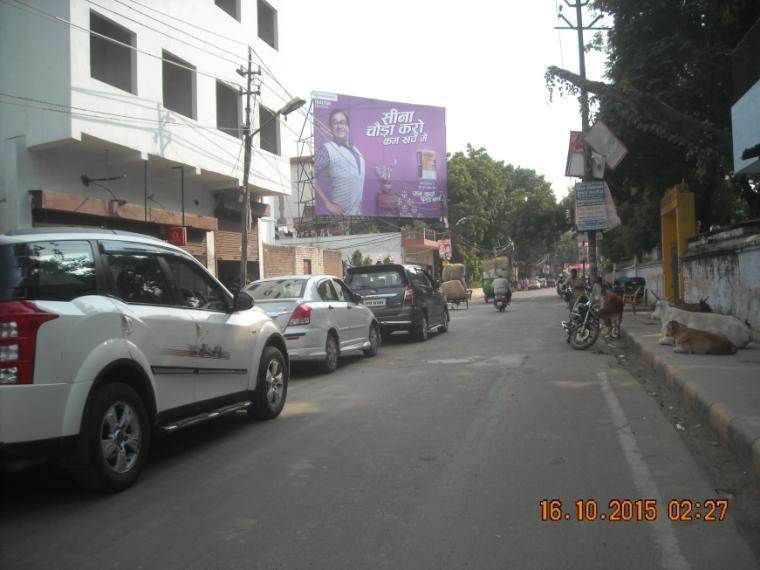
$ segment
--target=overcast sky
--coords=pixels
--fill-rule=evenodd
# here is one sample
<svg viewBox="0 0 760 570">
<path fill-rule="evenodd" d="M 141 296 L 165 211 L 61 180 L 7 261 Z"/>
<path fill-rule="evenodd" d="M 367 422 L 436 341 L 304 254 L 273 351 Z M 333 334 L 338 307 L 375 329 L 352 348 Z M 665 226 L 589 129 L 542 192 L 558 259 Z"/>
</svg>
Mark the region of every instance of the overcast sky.
<svg viewBox="0 0 760 570">
<path fill-rule="evenodd" d="M 467 2 L 444 0 L 282 0 L 279 17 L 279 42 L 284 65 L 283 82 L 290 91 L 307 99 L 311 91 L 325 91 L 396 101 L 441 106 L 447 109 L 447 152 L 463 151 L 467 143 L 486 148 L 492 158 L 535 170 L 550 180 L 556 196 L 561 199 L 575 180 L 564 177 L 569 130 L 580 130 L 579 104 L 576 98 L 549 98 L 543 75 L 548 65 L 557 65 L 578 72 L 577 37 L 575 31 L 556 31 L 556 0 L 471 0 Z M 588 76 L 593 79 L 603 78 L 603 57 L 599 54 L 587 54 Z M 295 128 L 295 116 L 289 123 Z"/>
</svg>

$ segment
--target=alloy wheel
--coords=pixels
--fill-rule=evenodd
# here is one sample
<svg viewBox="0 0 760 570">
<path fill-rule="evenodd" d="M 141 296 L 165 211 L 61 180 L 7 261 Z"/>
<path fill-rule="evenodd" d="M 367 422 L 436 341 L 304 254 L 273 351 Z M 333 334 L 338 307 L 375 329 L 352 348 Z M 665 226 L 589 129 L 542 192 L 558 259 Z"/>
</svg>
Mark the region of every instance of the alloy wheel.
<svg viewBox="0 0 760 570">
<path fill-rule="evenodd" d="M 278 360 L 273 358 L 269 363 L 267 367 L 265 379 L 266 385 L 266 393 L 268 401 L 272 407 L 277 407 L 280 403 L 283 396 L 284 376 L 284 372 L 283 368 Z"/>
<path fill-rule="evenodd" d="M 127 403 L 123 401 L 117 401 L 110 406 L 103 417 L 100 430 L 100 441 L 103 458 L 107 466 L 116 473 L 122 474 L 128 472 L 138 461 L 142 446 L 142 434 L 139 419 L 134 409 Z"/>
</svg>

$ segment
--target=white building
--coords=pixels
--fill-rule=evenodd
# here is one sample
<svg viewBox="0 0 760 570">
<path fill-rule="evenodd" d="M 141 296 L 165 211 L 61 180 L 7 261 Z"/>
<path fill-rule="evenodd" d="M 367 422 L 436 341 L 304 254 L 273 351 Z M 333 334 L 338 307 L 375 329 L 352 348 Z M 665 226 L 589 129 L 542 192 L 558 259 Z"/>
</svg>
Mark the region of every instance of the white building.
<svg viewBox="0 0 760 570">
<path fill-rule="evenodd" d="M 291 97 L 274 79 L 282 75 L 278 66 L 278 0 L 16 0 L 0 4 L 0 231 L 40 225 L 88 225 L 129 230 L 164 237 L 171 226 L 187 226 L 188 249 L 224 280 L 239 275 L 240 243 L 240 188 L 243 176 L 243 154 L 240 127 L 244 121 L 243 99 L 238 89 L 246 80 L 236 71 L 247 63 L 248 45 L 252 46 L 254 69 L 261 64 L 261 94 L 254 107 L 253 127 L 264 127 L 254 141 L 250 186 L 255 201 L 268 203 L 269 208 L 254 203 L 255 217 L 249 254 L 251 276 L 257 275 L 260 244 L 255 233 L 273 239 L 275 219 L 269 216 L 278 196 L 289 196 L 291 188 L 289 157 L 295 155 L 295 137 L 279 118 L 267 122 Z"/>
</svg>

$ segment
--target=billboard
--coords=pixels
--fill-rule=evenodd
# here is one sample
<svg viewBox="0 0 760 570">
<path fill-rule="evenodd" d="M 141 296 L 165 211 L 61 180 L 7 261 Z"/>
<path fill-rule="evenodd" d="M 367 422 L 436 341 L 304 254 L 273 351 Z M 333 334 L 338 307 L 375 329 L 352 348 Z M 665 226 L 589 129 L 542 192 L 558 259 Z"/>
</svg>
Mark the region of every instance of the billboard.
<svg viewBox="0 0 760 570">
<path fill-rule="evenodd" d="M 438 218 L 447 214 L 447 183 L 445 108 L 385 101 L 330 93 L 314 93 L 315 191 L 315 214 L 323 216 L 377 216 L 419 218 Z"/>
</svg>

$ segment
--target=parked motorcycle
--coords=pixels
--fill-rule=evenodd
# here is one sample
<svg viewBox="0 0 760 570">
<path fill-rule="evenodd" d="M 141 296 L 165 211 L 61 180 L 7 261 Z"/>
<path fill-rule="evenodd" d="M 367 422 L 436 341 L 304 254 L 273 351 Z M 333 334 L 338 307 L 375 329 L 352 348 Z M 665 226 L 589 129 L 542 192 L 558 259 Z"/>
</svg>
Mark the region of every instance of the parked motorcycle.
<svg viewBox="0 0 760 570">
<path fill-rule="evenodd" d="M 594 306 L 590 297 L 586 296 L 581 296 L 576 302 L 572 309 L 568 320 L 562 322 L 562 326 L 567 335 L 567 342 L 576 350 L 585 350 L 592 346 L 598 338 L 600 331 L 600 325 L 597 313 L 597 307 Z"/>
</svg>

